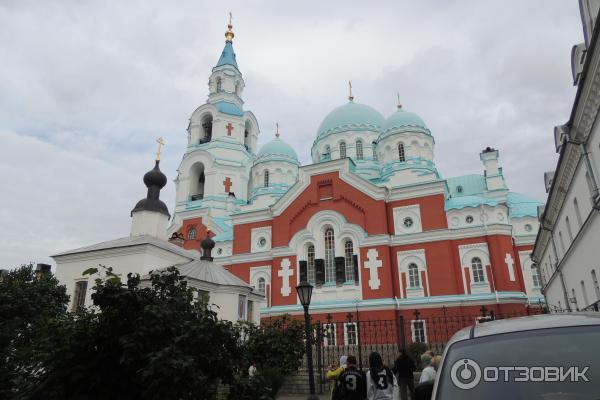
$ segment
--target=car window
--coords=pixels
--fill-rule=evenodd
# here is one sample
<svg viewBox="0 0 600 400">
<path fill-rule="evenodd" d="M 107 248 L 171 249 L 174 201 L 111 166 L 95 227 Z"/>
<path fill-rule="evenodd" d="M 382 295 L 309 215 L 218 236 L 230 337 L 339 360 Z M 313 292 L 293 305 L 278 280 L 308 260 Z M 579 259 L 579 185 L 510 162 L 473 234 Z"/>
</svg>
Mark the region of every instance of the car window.
<svg viewBox="0 0 600 400">
<path fill-rule="evenodd" d="M 478 338 L 457 342 L 448 348 L 439 376 L 436 399 L 456 399 L 467 400 L 471 399 L 532 400 L 596 400 L 600 399 L 600 326 L 586 326 L 548 329 L 502 334 Z"/>
</svg>

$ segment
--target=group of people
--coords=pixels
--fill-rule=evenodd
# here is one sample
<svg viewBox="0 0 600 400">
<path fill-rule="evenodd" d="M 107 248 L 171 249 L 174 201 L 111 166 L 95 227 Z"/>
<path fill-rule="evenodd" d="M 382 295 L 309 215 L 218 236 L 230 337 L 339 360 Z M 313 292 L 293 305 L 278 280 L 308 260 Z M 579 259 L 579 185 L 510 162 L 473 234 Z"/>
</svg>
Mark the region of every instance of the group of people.
<svg viewBox="0 0 600 400">
<path fill-rule="evenodd" d="M 407 354 L 403 349 L 391 369 L 384 365 L 381 355 L 373 351 L 369 356 L 369 369 L 366 373 L 358 369 L 356 356 L 340 356 L 340 363 L 339 367 L 331 366 L 326 375 L 327 379 L 333 381 L 331 399 L 336 400 L 407 400 L 410 393 L 410 400 L 415 400 L 414 373 L 417 367 L 414 362 Z M 421 362 L 424 368 L 421 373 L 419 383 L 435 380 L 441 359 L 439 355 L 435 356 L 431 350 L 421 354 Z"/>
</svg>

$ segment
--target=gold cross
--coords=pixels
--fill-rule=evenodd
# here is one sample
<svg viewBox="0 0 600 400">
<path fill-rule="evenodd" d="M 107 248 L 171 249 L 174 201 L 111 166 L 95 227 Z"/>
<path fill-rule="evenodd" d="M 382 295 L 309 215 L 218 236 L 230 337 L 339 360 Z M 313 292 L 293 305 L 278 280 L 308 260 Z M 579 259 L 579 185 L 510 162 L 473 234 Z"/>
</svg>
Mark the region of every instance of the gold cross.
<svg viewBox="0 0 600 400">
<path fill-rule="evenodd" d="M 232 25 L 232 14 L 233 13 L 229 12 L 229 25 Z"/>
<path fill-rule="evenodd" d="M 276 137 L 279 137 L 280 136 L 279 131 L 279 125 L 280 124 L 276 123 Z"/>
<path fill-rule="evenodd" d="M 348 99 L 351 101 L 353 101 L 354 98 L 352 94 L 352 86 L 351 81 L 347 82 L 349 83 L 349 95 Z"/>
<path fill-rule="evenodd" d="M 402 105 L 401 105 L 399 92 L 397 92 L 397 108 L 400 109 L 402 108 Z"/>
<path fill-rule="evenodd" d="M 208 233 L 212 231 L 211 222 L 211 210 L 209 207 L 207 214 L 206 223 L 207 231 L 207 235 L 208 237 Z"/>
<path fill-rule="evenodd" d="M 159 161 L 160 159 L 161 151 L 161 147 L 165 145 L 165 142 L 163 138 L 161 137 L 159 137 L 156 141 L 158 144 L 158 149 L 156 155 L 156 160 Z"/>
</svg>

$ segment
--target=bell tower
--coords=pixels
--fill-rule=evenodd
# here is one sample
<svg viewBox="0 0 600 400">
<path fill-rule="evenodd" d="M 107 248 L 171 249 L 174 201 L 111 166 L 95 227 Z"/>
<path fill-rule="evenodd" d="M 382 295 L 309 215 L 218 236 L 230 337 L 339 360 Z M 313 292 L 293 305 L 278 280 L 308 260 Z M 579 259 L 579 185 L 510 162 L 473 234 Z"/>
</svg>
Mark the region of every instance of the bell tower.
<svg viewBox="0 0 600 400">
<path fill-rule="evenodd" d="M 216 64 L 212 69 L 208 84 L 208 100 L 191 114 L 187 131 L 188 145 L 178 170 L 176 181 L 176 203 L 173 223 L 169 229 L 169 234 L 180 228 L 184 222 L 191 219 L 206 218 L 209 211 L 217 218 L 227 218 L 248 200 L 248 190 L 251 168 L 256 155 L 259 130 L 258 123 L 253 113 L 244 109 L 242 95 L 245 85 L 244 80 L 239 68 L 233 45 L 234 36 L 231 13 L 225 34 L 225 44 Z"/>
</svg>

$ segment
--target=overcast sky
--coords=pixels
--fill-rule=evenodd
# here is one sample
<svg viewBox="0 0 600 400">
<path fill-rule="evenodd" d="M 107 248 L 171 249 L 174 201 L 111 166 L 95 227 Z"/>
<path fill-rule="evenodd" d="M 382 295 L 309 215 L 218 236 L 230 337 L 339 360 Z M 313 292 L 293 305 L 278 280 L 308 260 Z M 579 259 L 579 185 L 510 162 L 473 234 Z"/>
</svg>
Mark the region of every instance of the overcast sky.
<svg viewBox="0 0 600 400">
<path fill-rule="evenodd" d="M 297 149 L 303 164 L 309 163 L 310 148 L 320 122 L 329 111 L 346 102 L 348 79 L 353 81 L 355 101 L 373 106 L 386 116 L 394 112 L 398 91 L 405 109 L 420 114 L 436 139 L 435 162 L 443 177 L 483 172 L 478 153 L 486 146 L 498 148 L 510 189 L 544 200 L 543 171 L 554 169 L 557 157 L 553 149 L 552 128 L 568 120 L 575 92 L 571 82 L 570 48 L 583 40 L 577 0 L 452 1 L 198 1 L 21 1 L 0 0 L 0 211 L 0 267 L 13 267 L 25 262 L 50 262 L 50 254 L 130 234 L 130 210 L 145 194 L 142 175 L 153 166 L 156 137 L 166 138 L 161 167 L 170 180 L 161 197 L 173 210 L 175 172 L 185 148 L 187 121 L 194 109 L 206 101 L 208 77 L 222 50 L 228 12 L 233 11 L 234 47 L 245 82 L 245 108 L 256 114 L 261 128 L 260 145 L 274 137 L 274 122 L 279 121 L 283 138 Z"/>
</svg>

